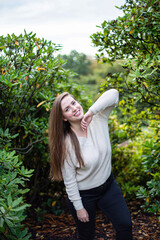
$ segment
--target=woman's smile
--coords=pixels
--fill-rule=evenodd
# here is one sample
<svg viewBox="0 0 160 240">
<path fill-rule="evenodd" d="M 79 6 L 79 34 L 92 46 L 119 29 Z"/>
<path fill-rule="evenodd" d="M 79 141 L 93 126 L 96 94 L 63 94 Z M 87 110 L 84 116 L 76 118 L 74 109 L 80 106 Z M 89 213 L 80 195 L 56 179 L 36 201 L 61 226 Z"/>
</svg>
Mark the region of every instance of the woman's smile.
<svg viewBox="0 0 160 240">
<path fill-rule="evenodd" d="M 81 111 L 79 110 L 73 115 L 77 117 L 81 114 Z"/>
</svg>

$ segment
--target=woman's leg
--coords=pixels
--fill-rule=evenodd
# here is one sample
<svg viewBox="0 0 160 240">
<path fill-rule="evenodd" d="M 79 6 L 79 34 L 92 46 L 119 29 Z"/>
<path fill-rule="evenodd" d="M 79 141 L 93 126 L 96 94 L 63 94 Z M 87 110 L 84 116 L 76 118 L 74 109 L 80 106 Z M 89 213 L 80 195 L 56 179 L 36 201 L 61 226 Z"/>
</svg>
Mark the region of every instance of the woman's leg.
<svg viewBox="0 0 160 240">
<path fill-rule="evenodd" d="M 96 203 L 93 198 L 92 201 L 89 197 L 89 199 L 86 197 L 82 197 L 82 199 L 84 207 L 87 211 L 89 215 L 89 222 L 85 222 L 85 223 L 78 220 L 76 212 L 72 203 L 69 199 L 68 202 L 68 206 L 73 217 L 77 226 L 78 234 L 79 238 L 77 239 L 84 240 L 94 240 L 95 224 L 96 205 Z"/>
<path fill-rule="evenodd" d="M 109 188 L 107 189 L 98 202 L 98 206 L 111 221 L 113 225 L 116 230 L 116 239 L 119 240 L 132 240 L 132 224 L 131 220 L 130 213 L 127 206 L 122 194 L 120 187 L 118 185 L 115 180 L 113 180 Z"/>
</svg>

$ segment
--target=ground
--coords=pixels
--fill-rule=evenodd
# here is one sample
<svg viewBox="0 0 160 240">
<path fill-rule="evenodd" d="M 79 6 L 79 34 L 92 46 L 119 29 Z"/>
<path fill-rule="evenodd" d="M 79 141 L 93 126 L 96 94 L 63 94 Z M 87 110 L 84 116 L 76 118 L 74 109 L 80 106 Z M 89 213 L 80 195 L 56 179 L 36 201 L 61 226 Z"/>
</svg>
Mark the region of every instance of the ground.
<svg viewBox="0 0 160 240">
<path fill-rule="evenodd" d="M 26 219 L 25 224 L 29 229 L 29 231 L 32 235 L 32 239 L 39 240 L 77 240 L 76 233 L 76 229 L 75 224 L 72 217 L 67 210 L 66 213 L 58 216 L 50 213 L 45 213 L 41 221 L 37 221 L 37 219 L 35 216 L 31 216 Z M 130 210 L 133 224 L 133 240 L 160 240 L 160 225 L 157 217 L 152 214 L 147 213 L 143 211 L 140 207 L 140 202 L 136 201 L 128 202 L 128 206 Z M 112 225 L 104 215 L 99 211 L 97 211 L 96 223 L 96 227 L 95 240 L 115 240 L 115 232 Z"/>
</svg>

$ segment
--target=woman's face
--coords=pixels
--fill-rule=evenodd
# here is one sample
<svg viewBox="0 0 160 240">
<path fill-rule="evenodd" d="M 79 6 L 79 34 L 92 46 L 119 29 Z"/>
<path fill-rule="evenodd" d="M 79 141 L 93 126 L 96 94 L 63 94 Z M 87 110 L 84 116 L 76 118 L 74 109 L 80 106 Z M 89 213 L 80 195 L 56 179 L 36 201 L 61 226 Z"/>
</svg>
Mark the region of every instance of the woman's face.
<svg viewBox="0 0 160 240">
<path fill-rule="evenodd" d="M 70 95 L 68 95 L 64 97 L 61 102 L 61 107 L 63 116 L 63 120 L 65 121 L 69 121 L 70 123 L 74 122 L 79 121 L 83 118 L 83 109 L 81 105 Z"/>
</svg>

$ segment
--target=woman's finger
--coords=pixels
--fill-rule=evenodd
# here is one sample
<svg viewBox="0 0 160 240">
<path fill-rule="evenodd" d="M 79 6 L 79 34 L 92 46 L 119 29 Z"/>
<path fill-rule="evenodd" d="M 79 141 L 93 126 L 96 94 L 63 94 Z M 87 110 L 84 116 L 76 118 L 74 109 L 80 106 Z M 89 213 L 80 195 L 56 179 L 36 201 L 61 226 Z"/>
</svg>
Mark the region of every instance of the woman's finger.
<svg viewBox="0 0 160 240">
<path fill-rule="evenodd" d="M 82 129 L 86 129 L 88 127 L 88 123 L 82 120 L 81 123 L 81 125 Z"/>
<path fill-rule="evenodd" d="M 88 127 L 88 124 L 81 123 L 81 126 L 85 128 Z"/>
</svg>

